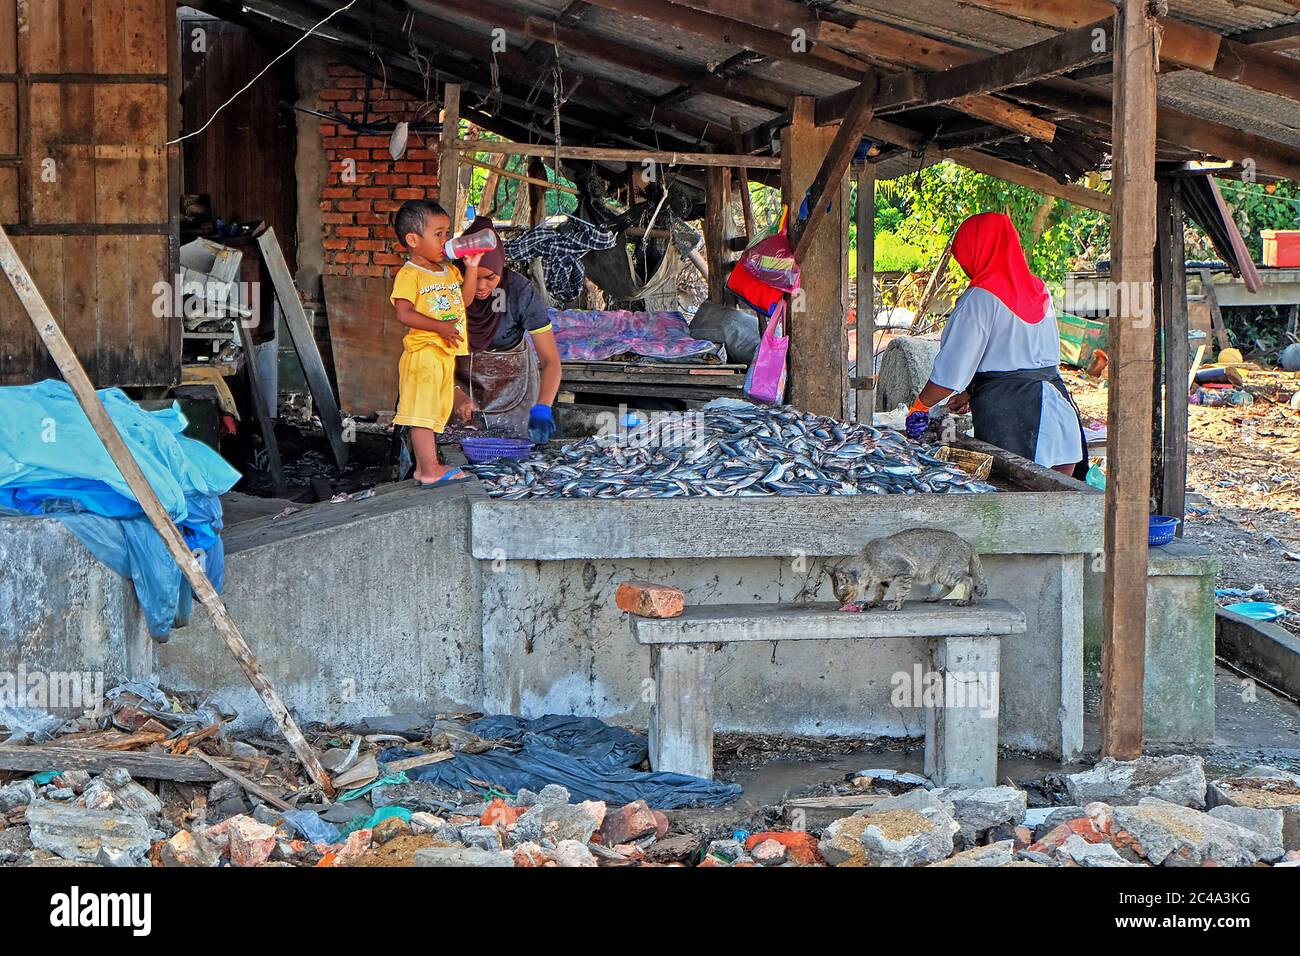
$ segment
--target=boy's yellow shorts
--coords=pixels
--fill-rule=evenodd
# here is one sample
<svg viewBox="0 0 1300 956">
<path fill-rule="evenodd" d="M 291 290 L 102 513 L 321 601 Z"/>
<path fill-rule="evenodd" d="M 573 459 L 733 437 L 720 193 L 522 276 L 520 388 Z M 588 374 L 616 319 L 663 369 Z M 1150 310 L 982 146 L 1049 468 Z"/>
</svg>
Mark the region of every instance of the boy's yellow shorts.
<svg viewBox="0 0 1300 956">
<path fill-rule="evenodd" d="M 425 428 L 441 433 L 450 417 L 453 405 L 455 357 L 433 347 L 423 347 L 413 350 L 405 348 L 399 363 L 399 394 L 397 410 L 393 420 L 395 424 Z"/>
</svg>

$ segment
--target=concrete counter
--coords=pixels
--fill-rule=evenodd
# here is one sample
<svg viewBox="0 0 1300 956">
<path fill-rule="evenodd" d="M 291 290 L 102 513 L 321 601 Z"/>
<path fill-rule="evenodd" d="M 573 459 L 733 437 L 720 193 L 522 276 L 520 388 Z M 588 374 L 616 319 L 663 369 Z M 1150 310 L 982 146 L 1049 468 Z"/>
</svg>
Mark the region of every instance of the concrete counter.
<svg viewBox="0 0 1300 956">
<path fill-rule="evenodd" d="M 1026 489 L 995 494 L 785 498 L 496 501 L 471 484 L 433 490 L 393 485 L 364 501 L 316 505 L 279 520 L 264 516 L 228 531 L 225 601 L 289 706 L 304 720 L 342 721 L 385 713 L 478 710 L 526 715 L 571 711 L 644 727 L 648 716 L 647 651 L 636 644 L 612 597 L 620 580 L 637 576 L 683 587 L 691 604 L 806 602 L 831 599 L 824 567 L 851 554 L 870 538 L 917 526 L 942 527 L 967 537 L 981 553 L 991 593 L 1024 610 L 1029 628 L 1004 643 L 1000 725 L 1004 745 L 1074 757 L 1082 746 L 1082 695 L 1076 692 L 1083 668 L 1084 566 L 1101 547 L 1103 497 L 1093 489 L 1007 458 L 995 466 Z M 717 652 L 718 729 L 792 733 L 920 736 L 924 710 L 898 700 L 899 685 L 925 660 L 924 648 L 906 639 L 871 647 L 812 640 L 731 647 Z M 240 724 L 260 724 L 266 712 L 203 614 L 150 652 L 164 685 L 219 695 L 241 712 Z M 51 521 L 11 556 L 39 546 L 56 566 L 97 567 L 78 542 Z M 127 583 L 102 568 L 128 609 L 102 618 L 108 633 L 96 645 L 138 640 L 138 615 Z M 93 604 L 91 590 L 104 587 L 86 578 L 42 605 L 45 619 Z M 31 649 L 7 621 L 0 633 L 0 666 Z M 77 645 L 50 643 L 59 658 L 86 658 Z"/>
</svg>

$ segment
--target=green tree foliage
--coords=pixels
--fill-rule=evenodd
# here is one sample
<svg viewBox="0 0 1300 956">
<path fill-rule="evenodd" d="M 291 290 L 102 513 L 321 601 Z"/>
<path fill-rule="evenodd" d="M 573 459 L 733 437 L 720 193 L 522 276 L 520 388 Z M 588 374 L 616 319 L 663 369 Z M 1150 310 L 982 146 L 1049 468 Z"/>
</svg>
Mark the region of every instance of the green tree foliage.
<svg viewBox="0 0 1300 956">
<path fill-rule="evenodd" d="M 1288 181 L 1266 184 L 1220 179 L 1219 186 L 1255 262 L 1262 262 L 1262 239 L 1259 231 L 1267 229 L 1300 229 L 1300 183 Z"/>
<path fill-rule="evenodd" d="M 1103 214 L 1045 196 L 1028 188 L 1006 182 L 949 162 L 927 167 L 917 173 L 877 185 L 876 241 L 879 249 L 882 234 L 891 234 L 909 246 L 922 250 L 930 263 L 939 257 L 956 227 L 969 216 L 982 212 L 999 211 L 1008 213 L 1019 230 L 1031 269 L 1050 283 L 1062 281 L 1065 273 L 1104 253 L 1110 244 L 1108 218 Z"/>
</svg>

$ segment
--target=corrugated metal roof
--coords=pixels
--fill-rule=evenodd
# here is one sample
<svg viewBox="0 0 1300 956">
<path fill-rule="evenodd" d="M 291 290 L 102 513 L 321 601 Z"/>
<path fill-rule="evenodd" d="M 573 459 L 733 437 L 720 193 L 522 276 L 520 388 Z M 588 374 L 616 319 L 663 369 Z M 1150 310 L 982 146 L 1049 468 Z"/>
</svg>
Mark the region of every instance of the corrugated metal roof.
<svg viewBox="0 0 1300 956">
<path fill-rule="evenodd" d="M 1238 33 L 1300 20 L 1300 11 L 1283 0 L 1255 0 L 1245 4 L 1237 0 L 1171 0 L 1169 7 L 1171 17 L 1204 26 L 1224 34 Z"/>
<path fill-rule="evenodd" d="M 1205 74 L 1184 70 L 1161 76 L 1159 83 L 1159 99 L 1162 104 L 1238 129 L 1300 148 L 1300 106 L 1286 98 L 1257 91 Z"/>
</svg>

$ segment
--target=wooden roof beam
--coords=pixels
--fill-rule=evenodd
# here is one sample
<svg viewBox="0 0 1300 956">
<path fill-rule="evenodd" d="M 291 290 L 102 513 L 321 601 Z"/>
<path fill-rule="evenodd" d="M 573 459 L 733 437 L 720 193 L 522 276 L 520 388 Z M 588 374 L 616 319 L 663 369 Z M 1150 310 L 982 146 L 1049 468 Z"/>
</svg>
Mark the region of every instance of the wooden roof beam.
<svg viewBox="0 0 1300 956">
<path fill-rule="evenodd" d="M 657 0 L 587 0 L 589 5 L 667 25 L 724 43 L 743 47 L 782 61 L 802 64 L 811 69 L 848 79 L 860 80 L 869 65 L 856 58 L 824 44 L 809 41 L 800 53 L 794 50 L 794 38 L 787 34 L 714 14 L 673 1 Z"/>
<path fill-rule="evenodd" d="M 1036 138 L 1051 141 L 1055 130 L 1051 123 L 1029 115 L 1036 129 L 1023 129 L 1018 116 L 1026 111 L 996 98 L 983 95 L 1062 73 L 1111 58 L 1114 18 L 1108 18 L 1007 53 L 978 59 L 940 71 L 914 72 L 893 75 L 882 80 L 876 113 L 884 115 L 902 109 L 936 105 L 949 105 L 1001 126 L 1009 126 Z M 820 99 L 817 110 L 818 121 L 822 124 L 840 119 L 853 90 Z"/>
<path fill-rule="evenodd" d="M 716 95 L 747 105 L 768 109 L 784 109 L 789 107 L 794 94 L 752 77 L 723 78 L 666 60 L 657 54 L 622 45 L 588 31 L 569 27 L 484 0 L 467 5 L 455 0 L 407 0 L 410 8 L 444 20 L 447 15 L 469 17 L 483 23 L 557 45 L 572 52 L 681 86 L 689 86 L 698 92 Z"/>
<path fill-rule="evenodd" d="M 1300 49 L 1300 21 L 1272 27 L 1255 30 L 1233 36 L 1231 40 L 1247 45 L 1253 49 L 1264 50 L 1279 53 Z"/>
<path fill-rule="evenodd" d="M 855 64 L 858 80 L 868 66 L 843 53 L 835 67 L 828 66 L 826 53 L 838 44 L 818 42 L 824 22 L 814 19 L 808 9 L 790 0 L 657 0 L 591 0 L 600 5 L 695 32 L 723 42 L 740 43 L 784 61 L 844 77 L 844 63 Z M 1025 135 L 1051 142 L 1055 127 L 1023 108 L 990 96 L 975 94 L 950 96 L 953 108 Z M 922 105 L 923 93 L 914 74 L 880 75 L 880 104 L 876 112 L 896 111 Z M 914 52 L 898 61 L 928 70 L 984 59 L 980 54 L 954 48 L 954 55 L 939 62 Z M 817 104 L 817 124 L 837 123 L 854 95 L 855 87 L 829 98 L 832 104 L 828 112 L 822 100 Z M 895 47 L 914 47 L 912 35 L 888 26 L 874 32 L 890 32 Z M 879 45 L 873 41 L 857 44 L 855 51 L 874 61 L 881 59 Z"/>
<path fill-rule="evenodd" d="M 1253 163 L 1257 171 L 1289 179 L 1300 180 L 1300 149 L 1195 116 L 1163 107 L 1157 110 L 1156 121 L 1158 139 L 1228 161 Z M 1017 98 L 1051 109 L 1056 109 L 1109 125 L 1112 107 L 1109 93 L 1062 77 L 1011 92 Z"/>
</svg>

